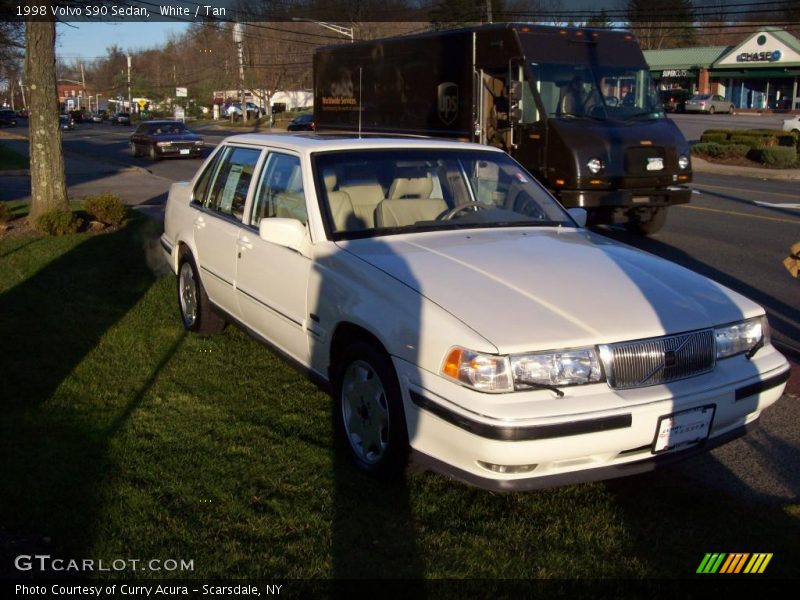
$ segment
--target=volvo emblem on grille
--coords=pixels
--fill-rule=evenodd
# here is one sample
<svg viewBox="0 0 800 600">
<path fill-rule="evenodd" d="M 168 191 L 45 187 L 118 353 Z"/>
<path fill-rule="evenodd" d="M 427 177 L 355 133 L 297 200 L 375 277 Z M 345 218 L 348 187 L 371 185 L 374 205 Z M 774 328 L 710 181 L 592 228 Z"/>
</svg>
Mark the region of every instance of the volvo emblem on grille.
<svg viewBox="0 0 800 600">
<path fill-rule="evenodd" d="M 664 367 L 673 367 L 676 363 L 676 352 L 673 350 L 667 350 L 664 355 Z"/>
</svg>

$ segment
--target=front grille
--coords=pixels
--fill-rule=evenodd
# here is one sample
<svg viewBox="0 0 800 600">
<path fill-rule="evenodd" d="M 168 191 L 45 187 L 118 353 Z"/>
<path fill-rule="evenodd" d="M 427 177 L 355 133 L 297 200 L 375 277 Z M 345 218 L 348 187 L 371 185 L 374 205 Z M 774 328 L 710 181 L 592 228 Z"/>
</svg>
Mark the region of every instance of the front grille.
<svg viewBox="0 0 800 600">
<path fill-rule="evenodd" d="M 601 354 L 604 359 L 604 365 L 610 386 L 617 389 L 641 387 L 665 383 L 698 375 L 713 370 L 715 362 L 714 332 L 710 329 L 669 336 L 614 344 L 601 347 Z"/>
</svg>

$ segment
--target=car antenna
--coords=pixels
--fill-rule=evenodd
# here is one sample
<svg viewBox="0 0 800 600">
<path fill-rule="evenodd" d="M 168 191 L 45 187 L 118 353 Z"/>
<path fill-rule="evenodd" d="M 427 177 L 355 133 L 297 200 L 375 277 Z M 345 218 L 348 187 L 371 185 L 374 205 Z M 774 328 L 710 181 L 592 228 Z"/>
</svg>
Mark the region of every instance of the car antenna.
<svg viewBox="0 0 800 600">
<path fill-rule="evenodd" d="M 362 85 L 362 78 L 363 68 L 359 66 L 359 94 L 358 117 L 358 138 L 361 139 L 362 127 L 362 92 L 363 94 Z"/>
</svg>

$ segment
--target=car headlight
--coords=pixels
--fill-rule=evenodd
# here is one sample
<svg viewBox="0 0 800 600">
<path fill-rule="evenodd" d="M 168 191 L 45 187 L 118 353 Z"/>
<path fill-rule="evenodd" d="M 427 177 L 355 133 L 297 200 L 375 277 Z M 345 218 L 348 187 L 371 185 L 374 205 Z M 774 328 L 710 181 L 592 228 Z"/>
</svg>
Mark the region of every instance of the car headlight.
<svg viewBox="0 0 800 600">
<path fill-rule="evenodd" d="M 195 141 L 194 144 L 198 146 L 202 146 L 204 143 L 203 139 L 198 141 Z"/>
<path fill-rule="evenodd" d="M 510 360 L 514 379 L 515 389 L 525 389 L 538 386 L 558 386 L 588 384 L 603 381 L 603 376 L 598 355 L 594 348 L 584 348 L 569 350 L 530 353 L 510 356 Z"/>
<path fill-rule="evenodd" d="M 596 350 L 592 348 L 530 353 L 507 356 L 502 356 L 479 353 L 459 347 L 454 347 L 447 353 L 440 372 L 445 376 L 478 391 L 498 393 L 541 388 L 552 389 L 562 396 L 564 395 L 554 387 L 594 383 L 605 381 Z"/>
<path fill-rule="evenodd" d="M 157 142 L 157 145 L 161 147 L 168 146 L 169 146 L 173 143 L 166 141 L 162 141 L 164 142 Z"/>
<path fill-rule="evenodd" d="M 445 376 L 476 390 L 484 392 L 508 392 L 514 390 L 508 357 L 475 352 L 459 347 L 454 347 L 447 353 L 440 372 Z"/>
<path fill-rule="evenodd" d="M 588 161 L 586 166 L 592 174 L 598 174 L 604 167 L 603 161 L 598 158 L 593 158 Z"/>
<path fill-rule="evenodd" d="M 770 340 L 769 326 L 766 316 L 763 316 L 716 328 L 715 329 L 716 359 L 721 359 L 744 353 L 754 352 L 763 346 L 769 344 Z"/>
<path fill-rule="evenodd" d="M 681 170 L 685 170 L 689 167 L 690 161 L 687 155 L 680 155 L 678 159 L 678 165 Z"/>
</svg>

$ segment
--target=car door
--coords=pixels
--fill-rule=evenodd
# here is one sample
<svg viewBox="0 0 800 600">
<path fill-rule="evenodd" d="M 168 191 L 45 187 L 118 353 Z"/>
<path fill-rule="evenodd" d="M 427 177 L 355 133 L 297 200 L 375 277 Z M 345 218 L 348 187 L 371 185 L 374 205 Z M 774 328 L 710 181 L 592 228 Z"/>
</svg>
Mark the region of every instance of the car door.
<svg viewBox="0 0 800 600">
<path fill-rule="evenodd" d="M 239 305 L 243 321 L 256 332 L 302 364 L 308 364 L 309 345 L 306 330 L 307 309 L 306 296 L 311 260 L 296 250 L 262 240 L 259 236 L 259 224 L 263 218 L 293 218 L 307 226 L 307 211 L 300 158 L 296 155 L 275 151 L 267 154 L 244 228 L 240 229 L 236 281 Z"/>
<path fill-rule="evenodd" d="M 234 316 L 239 315 L 235 289 L 237 242 L 251 182 L 262 151 L 258 148 L 229 145 L 221 149 L 198 180 L 193 192 L 193 203 L 197 210 L 194 221 L 194 238 L 197 255 L 196 260 L 204 286 L 211 301 Z"/>
</svg>

